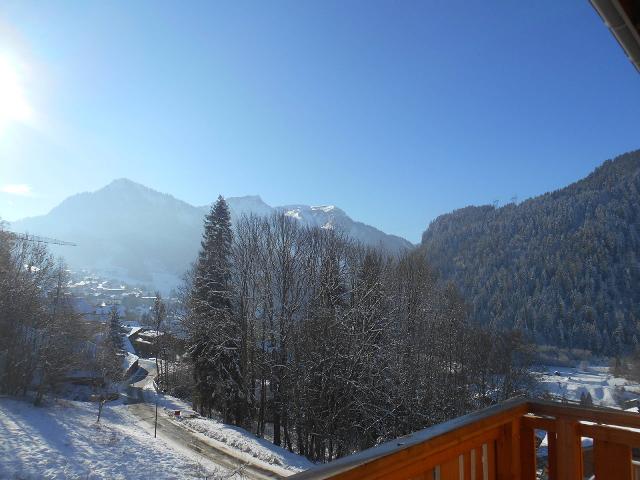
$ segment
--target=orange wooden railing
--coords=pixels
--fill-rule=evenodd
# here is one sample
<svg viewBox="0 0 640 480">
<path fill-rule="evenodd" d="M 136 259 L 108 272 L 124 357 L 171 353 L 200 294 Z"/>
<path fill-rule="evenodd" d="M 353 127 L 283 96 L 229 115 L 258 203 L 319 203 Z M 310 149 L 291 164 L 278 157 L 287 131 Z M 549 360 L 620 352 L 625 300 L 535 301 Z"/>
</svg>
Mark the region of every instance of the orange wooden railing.
<svg viewBox="0 0 640 480">
<path fill-rule="evenodd" d="M 488 480 L 516 479 L 533 480 L 543 475 L 551 480 L 582 480 L 594 474 L 597 480 L 640 480 L 635 472 L 639 470 L 632 458 L 632 447 L 640 447 L 640 415 L 611 409 L 599 408 L 587 408 L 559 403 L 518 398 L 441 424 L 292 476 L 291 479 L 329 479 Z M 539 460 L 535 430 L 545 430 L 548 435 L 548 456 Z M 594 445 L 586 450 L 581 441 L 582 437 L 591 438 Z"/>
</svg>

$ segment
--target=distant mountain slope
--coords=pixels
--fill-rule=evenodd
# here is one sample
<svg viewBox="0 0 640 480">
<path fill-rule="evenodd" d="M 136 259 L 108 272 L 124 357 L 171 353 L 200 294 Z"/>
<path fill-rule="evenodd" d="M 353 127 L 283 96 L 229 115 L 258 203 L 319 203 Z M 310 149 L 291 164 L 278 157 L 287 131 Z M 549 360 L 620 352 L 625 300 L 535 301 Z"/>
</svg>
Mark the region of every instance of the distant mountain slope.
<svg viewBox="0 0 640 480">
<path fill-rule="evenodd" d="M 11 228 L 16 231 L 45 235 L 75 242 L 78 247 L 51 247 L 55 254 L 63 256 L 73 268 L 89 268 L 113 277 L 134 282 L 155 284 L 164 290 L 176 281 L 194 259 L 199 245 L 202 213 L 199 209 L 166 194 L 160 193 L 128 180 L 120 179 L 95 192 L 77 194 L 66 199 L 46 215 L 29 218 L 11 224 Z"/>
<path fill-rule="evenodd" d="M 387 234 L 371 226 L 353 220 L 341 209 L 332 205 L 320 206 L 291 205 L 289 206 L 278 207 L 279 210 L 284 211 L 286 215 L 296 218 L 308 225 L 324 228 L 333 228 L 338 229 L 350 237 L 366 245 L 377 247 L 390 251 L 395 252 L 414 247 L 408 241 L 403 238 L 393 235 Z"/>
<path fill-rule="evenodd" d="M 473 318 L 484 323 L 492 322 L 501 327 L 513 326 L 527 330 L 536 340 L 565 346 L 587 347 L 603 352 L 615 352 L 640 340 L 640 178 L 640 150 L 606 162 L 586 178 L 560 190 L 528 200 L 518 205 L 469 207 L 438 217 L 423 234 L 421 247 L 446 280 L 452 280 L 462 291 L 471 305 Z"/>
<path fill-rule="evenodd" d="M 11 223 L 12 230 L 54 237 L 75 242 L 77 247 L 51 247 L 55 254 L 63 256 L 73 268 L 89 268 L 114 277 L 134 283 L 152 284 L 163 291 L 177 285 L 181 276 L 196 258 L 202 230 L 202 222 L 209 206 L 196 207 L 177 199 L 126 179 L 118 179 L 96 192 L 72 195 L 46 215 L 24 219 Z M 352 220 L 341 210 L 335 209 L 339 214 L 306 215 L 299 220 L 306 224 L 321 222 L 341 229 L 364 243 L 383 247 L 394 252 L 412 246 L 408 241 L 382 232 L 372 227 Z M 264 215 L 276 211 L 257 196 L 227 198 L 233 219 L 245 213 Z M 313 212 L 314 207 L 299 207 Z"/>
</svg>

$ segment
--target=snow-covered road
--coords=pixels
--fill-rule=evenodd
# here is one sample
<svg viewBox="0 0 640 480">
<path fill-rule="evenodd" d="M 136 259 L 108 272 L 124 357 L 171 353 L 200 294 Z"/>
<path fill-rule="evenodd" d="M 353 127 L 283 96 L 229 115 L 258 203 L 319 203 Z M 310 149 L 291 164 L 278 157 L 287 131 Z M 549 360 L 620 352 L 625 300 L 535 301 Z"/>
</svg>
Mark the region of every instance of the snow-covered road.
<svg viewBox="0 0 640 480">
<path fill-rule="evenodd" d="M 192 430 L 185 425 L 170 418 L 161 406 L 158 410 L 158 436 L 178 449 L 188 449 L 207 460 L 238 474 L 242 477 L 262 480 L 269 479 L 281 479 L 293 473 L 277 466 L 267 466 L 265 462 L 253 461 L 234 454 L 218 445 L 212 440 L 199 433 Z M 138 418 L 145 430 L 153 432 L 155 420 L 155 408 L 156 394 L 153 388 L 153 380 L 156 369 L 155 363 L 151 360 L 140 359 L 140 368 L 130 380 L 126 390 L 126 403 L 130 412 Z"/>
</svg>

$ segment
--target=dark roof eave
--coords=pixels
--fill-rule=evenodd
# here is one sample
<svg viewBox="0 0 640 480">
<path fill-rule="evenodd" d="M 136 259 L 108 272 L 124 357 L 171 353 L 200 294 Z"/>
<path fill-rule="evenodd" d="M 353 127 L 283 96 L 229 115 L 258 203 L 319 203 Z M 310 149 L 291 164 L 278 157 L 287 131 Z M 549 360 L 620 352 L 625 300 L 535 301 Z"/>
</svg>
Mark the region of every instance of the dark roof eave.
<svg viewBox="0 0 640 480">
<path fill-rule="evenodd" d="M 618 0 L 589 0 L 593 7 L 601 17 L 609 29 L 623 49 L 631 62 L 640 74 L 640 33 L 629 17 L 629 16 Z"/>
</svg>

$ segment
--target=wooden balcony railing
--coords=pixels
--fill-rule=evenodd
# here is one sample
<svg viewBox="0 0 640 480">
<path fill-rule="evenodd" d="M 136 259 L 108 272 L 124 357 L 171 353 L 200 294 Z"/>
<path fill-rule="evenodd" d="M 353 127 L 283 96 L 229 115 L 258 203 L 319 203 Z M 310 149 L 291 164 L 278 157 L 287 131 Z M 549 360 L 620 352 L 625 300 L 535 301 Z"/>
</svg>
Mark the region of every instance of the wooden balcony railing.
<svg viewBox="0 0 640 480">
<path fill-rule="evenodd" d="M 543 477 L 552 480 L 581 480 L 595 475 L 596 480 L 640 480 L 632 456 L 632 449 L 640 446 L 640 414 L 602 408 L 586 408 L 560 403 L 517 398 L 452 420 L 294 475 L 291 479 L 342 479 L 473 480 L 517 479 L 530 480 Z M 534 430 L 547 431 L 548 444 L 545 455 L 537 455 L 539 447 Z M 584 436 L 594 442 L 581 442 Z"/>
</svg>

